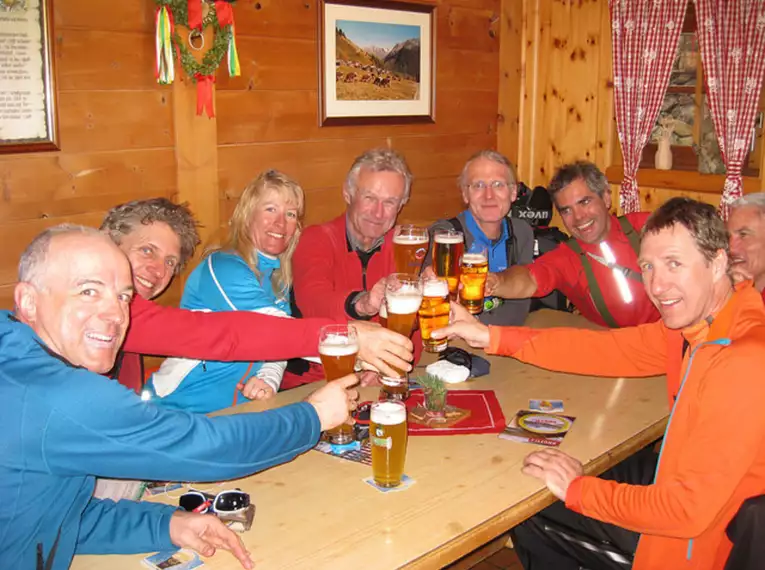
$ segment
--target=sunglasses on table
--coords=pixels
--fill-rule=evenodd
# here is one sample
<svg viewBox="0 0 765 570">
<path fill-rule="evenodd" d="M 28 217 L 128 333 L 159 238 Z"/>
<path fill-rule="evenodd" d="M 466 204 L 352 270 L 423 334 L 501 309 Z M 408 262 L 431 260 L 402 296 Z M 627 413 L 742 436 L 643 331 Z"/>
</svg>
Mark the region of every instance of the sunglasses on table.
<svg viewBox="0 0 765 570">
<path fill-rule="evenodd" d="M 231 513 L 241 511 L 247 508 L 250 504 L 250 499 L 249 494 L 239 490 L 225 490 L 215 495 L 208 494 L 200 491 L 192 490 L 180 496 L 179 501 L 179 506 L 188 512 L 203 513 L 210 511 L 214 513 Z"/>
</svg>

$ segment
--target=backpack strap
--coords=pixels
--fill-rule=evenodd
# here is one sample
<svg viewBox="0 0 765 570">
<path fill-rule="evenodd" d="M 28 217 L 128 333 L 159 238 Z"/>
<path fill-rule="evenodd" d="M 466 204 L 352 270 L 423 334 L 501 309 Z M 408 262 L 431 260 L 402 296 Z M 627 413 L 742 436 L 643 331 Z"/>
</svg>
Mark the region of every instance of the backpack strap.
<svg viewBox="0 0 765 570">
<path fill-rule="evenodd" d="M 571 237 L 564 243 L 578 255 L 583 267 L 593 303 L 606 324 L 611 328 L 616 328 L 617 324 L 607 307 L 599 285 L 595 278 L 592 266 L 587 256 L 575 238 Z"/>
<path fill-rule="evenodd" d="M 447 220 L 447 222 L 451 225 L 453 230 L 460 232 L 464 232 L 462 224 L 457 216 Z"/>
<path fill-rule="evenodd" d="M 636 255 L 639 255 L 640 245 L 640 236 L 625 215 L 616 217 L 622 229 Z"/>
<path fill-rule="evenodd" d="M 506 241 L 506 252 L 508 267 L 509 268 L 518 264 L 517 253 L 517 241 L 513 226 L 513 222 L 512 218 L 508 217 L 506 218 L 508 229 L 508 238 Z"/>
</svg>

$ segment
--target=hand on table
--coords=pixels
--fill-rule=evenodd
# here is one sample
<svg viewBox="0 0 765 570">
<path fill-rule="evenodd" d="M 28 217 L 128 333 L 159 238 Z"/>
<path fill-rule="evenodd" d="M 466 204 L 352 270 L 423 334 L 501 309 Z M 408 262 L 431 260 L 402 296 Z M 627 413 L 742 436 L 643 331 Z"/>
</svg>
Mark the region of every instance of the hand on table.
<svg viewBox="0 0 765 570">
<path fill-rule="evenodd" d="M 339 379 L 331 381 L 314 392 L 305 399 L 313 406 L 318 414 L 322 431 L 336 427 L 348 420 L 350 411 L 357 408 L 359 396 L 358 390 L 351 388 L 360 382 L 356 374 L 350 374 Z"/>
<path fill-rule="evenodd" d="M 234 555 L 245 569 L 253 569 L 253 564 L 239 536 L 214 515 L 192 513 L 179 510 L 171 516 L 169 528 L 171 541 L 178 547 L 191 549 L 206 557 L 213 556 L 218 548 L 227 550 Z"/>
<path fill-rule="evenodd" d="M 525 457 L 522 472 L 541 480 L 558 499 L 565 502 L 567 493 L 570 485 L 576 478 L 583 475 L 583 468 L 581 462 L 566 454 L 556 449 L 548 449 L 534 452 Z"/>
<path fill-rule="evenodd" d="M 384 376 L 399 377 L 398 373 L 392 370 L 391 366 L 406 371 L 411 369 L 410 363 L 413 359 L 413 346 L 411 340 L 399 334 L 384 328 L 378 324 L 364 321 L 354 321 L 350 323 L 356 329 L 359 342 L 359 350 L 358 357 L 363 361 L 371 365 Z"/>
<path fill-rule="evenodd" d="M 481 323 L 463 307 L 459 303 L 450 302 L 451 310 L 450 323 L 447 327 L 435 330 L 431 333 L 431 337 L 435 339 L 450 338 L 448 339 L 459 338 L 464 339 L 470 346 L 480 348 L 485 348 L 489 346 L 490 339 L 488 326 Z"/>
<path fill-rule="evenodd" d="M 269 399 L 275 395 L 275 392 L 270 385 L 258 376 L 252 376 L 244 384 L 240 382 L 237 386 L 237 390 L 241 391 L 242 395 L 251 400 L 265 400 Z"/>
</svg>

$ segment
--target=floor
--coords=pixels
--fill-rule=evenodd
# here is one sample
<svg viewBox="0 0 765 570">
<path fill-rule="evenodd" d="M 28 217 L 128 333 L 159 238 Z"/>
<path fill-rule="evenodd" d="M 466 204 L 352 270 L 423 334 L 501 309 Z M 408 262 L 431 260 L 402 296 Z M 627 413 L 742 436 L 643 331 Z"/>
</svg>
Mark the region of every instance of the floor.
<svg viewBox="0 0 765 570">
<path fill-rule="evenodd" d="M 470 570 L 524 570 L 513 550 L 510 548 L 505 547 L 500 550 L 491 556 L 473 566 Z"/>
</svg>

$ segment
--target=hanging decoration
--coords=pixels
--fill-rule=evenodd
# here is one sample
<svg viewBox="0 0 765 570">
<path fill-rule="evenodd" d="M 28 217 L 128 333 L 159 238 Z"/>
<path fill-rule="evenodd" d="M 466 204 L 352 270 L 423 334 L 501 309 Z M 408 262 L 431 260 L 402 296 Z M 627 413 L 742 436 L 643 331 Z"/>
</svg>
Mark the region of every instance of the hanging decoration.
<svg viewBox="0 0 765 570">
<path fill-rule="evenodd" d="M 241 70 L 235 40 L 235 29 L 232 3 L 224 0 L 155 0 L 157 5 L 156 20 L 156 73 L 157 81 L 162 84 L 171 84 L 175 78 L 174 63 L 175 55 L 184 71 L 197 85 L 197 114 L 207 113 L 207 117 L 214 118 L 213 91 L 216 71 L 225 57 L 229 76 L 240 76 Z M 211 25 L 214 32 L 214 40 L 203 56 L 201 62 L 197 62 L 192 51 L 204 49 L 203 29 Z M 185 26 L 190 30 L 188 45 L 181 38 L 176 29 L 176 25 Z"/>
</svg>

